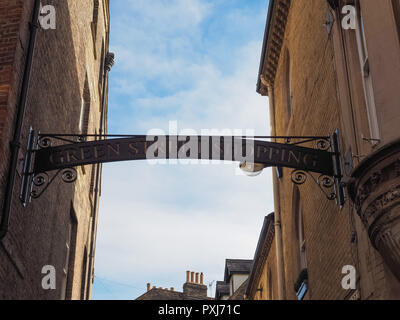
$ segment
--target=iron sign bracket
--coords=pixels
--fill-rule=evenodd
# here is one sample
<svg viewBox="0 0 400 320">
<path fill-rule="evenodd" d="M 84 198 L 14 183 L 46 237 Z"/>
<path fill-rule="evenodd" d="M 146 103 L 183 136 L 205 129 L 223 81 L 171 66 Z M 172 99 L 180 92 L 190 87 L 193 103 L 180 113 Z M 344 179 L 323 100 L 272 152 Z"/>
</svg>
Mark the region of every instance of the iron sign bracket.
<svg viewBox="0 0 400 320">
<path fill-rule="evenodd" d="M 323 150 L 330 149 L 333 157 L 334 171 L 334 176 L 320 175 L 317 177 L 311 172 L 304 170 L 293 170 L 291 174 L 291 181 L 298 185 L 304 184 L 307 180 L 307 176 L 309 176 L 319 188 L 328 200 L 335 200 L 341 209 L 344 205 L 346 200 L 345 186 L 342 182 L 343 174 L 343 169 L 341 157 L 341 153 L 339 139 L 339 132 L 337 129 L 333 135 L 325 139 L 321 139 L 320 142 L 326 141 L 328 145 L 320 144 L 319 148 Z"/>
<path fill-rule="evenodd" d="M 51 138 L 65 142 L 72 143 L 76 143 L 83 140 L 80 139 L 87 137 L 84 135 L 67 135 L 67 137 L 60 135 L 43 135 L 39 132 L 37 133 L 30 127 L 23 168 L 21 186 L 19 198 L 25 208 L 29 202 L 40 197 L 56 179 L 59 175 L 64 183 L 71 183 L 75 182 L 78 176 L 77 172 L 75 168 L 69 168 L 57 170 L 56 172 L 51 174 L 47 172 L 36 174 L 33 173 L 34 158 L 35 152 L 40 149 L 49 147 L 53 144 Z M 76 137 L 79 141 L 74 141 L 69 138 Z"/>
</svg>

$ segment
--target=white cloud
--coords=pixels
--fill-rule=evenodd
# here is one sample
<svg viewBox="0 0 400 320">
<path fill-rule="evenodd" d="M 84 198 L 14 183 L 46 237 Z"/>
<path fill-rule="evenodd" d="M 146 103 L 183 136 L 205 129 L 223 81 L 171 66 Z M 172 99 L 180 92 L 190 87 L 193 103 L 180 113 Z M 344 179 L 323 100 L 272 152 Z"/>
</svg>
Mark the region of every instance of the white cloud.
<svg viewBox="0 0 400 320">
<path fill-rule="evenodd" d="M 266 170 L 262 175 L 252 178 L 234 175 L 237 164 L 225 165 L 161 165 L 151 166 L 145 162 L 105 164 L 104 169 L 96 254 L 96 276 L 136 285 L 131 291 L 120 293 L 119 297 L 134 298 L 142 294 L 148 281 L 158 286 L 180 288 L 184 280 L 186 269 L 205 272 L 206 281 L 222 280 L 225 258 L 252 258 L 264 217 L 274 209 L 271 184 L 271 170 Z M 255 92 L 262 38 L 242 39 L 240 45 L 219 47 L 218 38 L 213 42 L 203 39 L 202 26 L 209 16 L 216 16 L 215 6 L 206 1 L 192 0 L 157 1 L 131 0 L 118 10 L 118 16 L 113 16 L 111 40 L 117 63 L 112 72 L 109 108 L 109 125 L 120 133 L 144 133 L 153 128 L 168 130 L 169 120 L 178 120 L 178 129 L 192 128 L 196 130 L 213 128 L 254 129 L 258 135 L 269 134 L 268 101 Z M 240 10 L 218 12 L 217 20 L 223 18 L 247 24 L 256 23 L 250 18 L 240 15 Z M 257 10 L 253 20 L 258 19 L 262 31 L 265 18 Z M 245 9 L 243 15 L 252 13 Z"/>
</svg>

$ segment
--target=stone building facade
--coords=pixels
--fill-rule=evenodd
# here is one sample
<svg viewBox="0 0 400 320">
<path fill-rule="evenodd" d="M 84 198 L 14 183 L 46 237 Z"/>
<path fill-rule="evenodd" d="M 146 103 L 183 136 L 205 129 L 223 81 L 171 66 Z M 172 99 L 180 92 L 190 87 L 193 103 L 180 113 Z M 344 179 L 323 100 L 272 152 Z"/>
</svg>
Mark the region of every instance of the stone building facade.
<svg viewBox="0 0 400 320">
<path fill-rule="evenodd" d="M 298 186 L 291 181 L 292 169 L 285 168 L 273 171 L 275 202 L 274 225 L 274 237 L 267 255 L 251 276 L 247 292 L 249 299 L 400 299 L 400 267 L 399 158 L 400 134 L 397 128 L 400 116 L 398 85 L 400 81 L 400 4 L 398 0 L 270 0 L 257 88 L 257 92 L 269 98 L 271 128 L 273 136 L 327 136 L 338 130 L 343 171 L 342 185 L 345 189 L 346 201 L 342 207 L 325 196 L 309 174 L 306 183 Z M 342 281 L 350 270 L 355 270 L 355 287 L 343 285 Z M 273 276 L 269 284 L 269 269 Z"/>
<path fill-rule="evenodd" d="M 75 134 L 94 134 L 106 130 L 107 84 L 105 63 L 108 51 L 109 35 L 109 0 L 41 0 L 0 0 L 0 202 L 1 206 L 0 275 L 0 299 L 90 299 L 94 272 L 95 239 L 100 185 L 101 166 L 86 166 L 77 168 L 78 178 L 73 184 L 66 184 L 58 176 L 40 198 L 33 200 L 24 207 L 19 198 L 22 171 L 21 167 L 26 151 L 27 139 L 31 128 L 42 133 Z M 42 279 L 51 273 L 45 266 L 53 266 L 55 273 L 55 289 L 44 289 Z M 14 150 L 18 150 L 16 170 L 12 170 Z M 7 210 L 7 198 L 9 202 L 10 210 Z M 38 23 L 38 16 L 44 19 Z M 14 183 L 9 182 L 14 175 Z"/>
</svg>

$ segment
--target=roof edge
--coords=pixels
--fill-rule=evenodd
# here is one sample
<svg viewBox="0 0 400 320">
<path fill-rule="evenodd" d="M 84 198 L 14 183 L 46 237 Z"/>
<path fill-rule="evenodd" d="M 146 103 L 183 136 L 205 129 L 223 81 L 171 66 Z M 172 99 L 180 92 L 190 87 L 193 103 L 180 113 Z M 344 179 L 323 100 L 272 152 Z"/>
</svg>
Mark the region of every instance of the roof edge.
<svg viewBox="0 0 400 320">
<path fill-rule="evenodd" d="M 256 92 L 264 96 L 268 96 L 268 90 L 266 84 L 273 85 L 275 78 L 276 71 L 281 51 L 286 26 L 287 18 L 290 8 L 291 0 L 270 0 L 264 36 L 257 83 Z"/>
<path fill-rule="evenodd" d="M 256 289 L 255 287 L 256 283 L 260 277 L 262 264 L 264 262 L 262 258 L 267 259 L 274 237 L 275 233 L 274 226 L 274 213 L 272 213 L 267 216 L 264 219 L 263 225 L 258 242 L 254 256 L 252 269 L 250 275 L 248 279 L 248 283 L 246 291 L 246 296 L 250 296 Z"/>
</svg>

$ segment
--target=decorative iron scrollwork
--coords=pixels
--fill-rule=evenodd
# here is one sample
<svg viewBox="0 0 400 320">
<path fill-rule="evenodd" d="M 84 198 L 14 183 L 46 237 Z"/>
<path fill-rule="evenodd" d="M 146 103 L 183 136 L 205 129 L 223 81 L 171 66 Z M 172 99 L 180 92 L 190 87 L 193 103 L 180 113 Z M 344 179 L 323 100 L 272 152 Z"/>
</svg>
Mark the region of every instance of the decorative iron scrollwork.
<svg viewBox="0 0 400 320">
<path fill-rule="evenodd" d="M 291 174 L 291 181 L 297 185 L 301 185 L 304 184 L 307 180 L 307 175 L 309 175 L 315 183 L 324 194 L 328 200 L 333 200 L 337 198 L 336 193 L 332 190 L 328 190 L 333 188 L 335 183 L 334 178 L 331 177 L 326 175 L 321 175 L 316 179 L 313 174 L 303 170 L 294 170 Z"/>
<path fill-rule="evenodd" d="M 76 181 L 78 176 L 77 171 L 73 168 L 68 168 L 66 169 L 58 170 L 50 179 L 48 173 L 40 173 L 34 176 L 32 180 L 33 186 L 32 184 L 32 189 L 30 194 L 32 199 L 38 199 L 43 194 L 61 172 L 61 178 L 63 182 L 68 183 L 72 183 Z"/>
<path fill-rule="evenodd" d="M 63 181 L 66 183 L 72 183 L 76 181 L 78 174 L 77 176 L 77 171 L 73 168 L 67 168 L 69 169 L 64 169 L 61 176 Z"/>
<path fill-rule="evenodd" d="M 38 146 L 43 149 L 44 148 L 48 148 L 52 146 L 52 142 L 51 138 L 47 137 L 40 137 L 40 139 L 38 141 Z"/>
<path fill-rule="evenodd" d="M 317 182 L 320 188 L 324 193 L 326 196 L 328 200 L 334 200 L 336 197 L 336 193 L 332 191 L 330 193 L 325 191 L 324 189 L 330 189 L 334 186 L 335 182 L 333 178 L 329 176 L 324 175 L 320 175 L 317 180 Z"/>
<path fill-rule="evenodd" d="M 323 139 L 319 139 L 317 140 L 316 141 L 316 148 L 319 150 L 327 151 L 328 150 L 331 148 L 331 142 L 330 144 L 329 140 Z"/>
<path fill-rule="evenodd" d="M 65 142 L 73 144 L 75 143 L 84 142 L 87 140 L 87 136 L 83 135 L 68 135 L 64 136 L 60 135 L 40 135 L 39 133 L 37 144 L 39 149 L 49 148 L 50 147 L 54 146 L 58 143 L 65 143 Z"/>
<path fill-rule="evenodd" d="M 294 170 L 291 174 L 291 178 L 292 182 L 298 185 L 301 185 L 305 183 L 307 179 L 307 174 L 305 171 L 301 170 Z"/>
<path fill-rule="evenodd" d="M 325 175 L 320 175 L 317 180 L 319 185 L 325 188 L 331 188 L 334 184 L 334 179 L 332 177 Z"/>
<path fill-rule="evenodd" d="M 35 199 L 36 199 L 41 196 L 46 189 L 49 184 L 50 178 L 49 180 L 49 175 L 46 173 L 41 173 L 35 176 L 34 176 L 32 180 L 33 186 L 31 193 L 31 197 Z"/>
<path fill-rule="evenodd" d="M 33 179 L 33 184 L 38 187 L 40 187 L 47 183 L 49 181 L 49 177 L 47 173 L 43 173 L 36 175 Z"/>
</svg>

